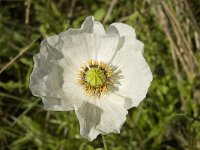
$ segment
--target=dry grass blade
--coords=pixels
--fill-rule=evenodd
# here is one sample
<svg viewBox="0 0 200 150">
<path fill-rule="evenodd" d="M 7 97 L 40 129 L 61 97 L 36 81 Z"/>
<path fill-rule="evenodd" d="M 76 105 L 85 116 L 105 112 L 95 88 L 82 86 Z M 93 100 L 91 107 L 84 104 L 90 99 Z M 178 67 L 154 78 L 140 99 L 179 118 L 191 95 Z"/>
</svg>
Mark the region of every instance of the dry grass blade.
<svg viewBox="0 0 200 150">
<path fill-rule="evenodd" d="M 26 8 L 26 12 L 25 15 L 26 13 L 25 22 L 26 24 L 30 24 L 29 23 L 30 9 L 31 4 L 31 0 L 27 0 L 25 3 Z"/>
<path fill-rule="evenodd" d="M 155 8 L 154 12 L 155 14 L 159 19 L 160 24 L 164 27 L 164 31 L 168 38 L 170 42 L 171 47 L 171 51 L 176 73 L 177 78 L 181 78 L 177 76 L 178 72 L 177 71 L 182 69 L 178 69 L 179 65 L 178 66 L 177 58 L 183 68 L 183 70 L 188 78 L 197 76 L 198 70 L 198 62 L 196 57 L 195 56 L 195 48 L 198 48 L 190 41 L 193 41 L 191 34 L 192 33 L 194 33 L 194 37 L 198 37 L 199 29 L 197 26 L 197 22 L 196 22 L 187 2 L 180 1 L 176 3 L 177 2 L 171 1 L 159 1 L 159 0 L 154 3 Z M 190 17 L 183 15 L 183 13 L 186 14 L 190 14 Z M 197 44 L 199 43 L 198 41 Z"/>
<path fill-rule="evenodd" d="M 185 48 L 185 51 L 183 51 L 188 53 L 189 54 L 187 55 L 192 57 L 187 59 L 193 59 L 194 63 L 196 63 L 198 66 L 198 63 L 195 57 L 194 58 L 194 54 L 191 47 L 188 42 L 186 38 L 184 33 L 183 33 L 184 31 L 180 24 L 180 20 L 179 22 L 177 15 L 176 17 L 176 13 L 173 10 L 170 5 L 167 5 L 167 3 L 163 1 L 161 1 L 161 3 L 163 7 L 166 12 L 167 16 L 171 19 L 171 22 L 173 26 L 174 32 L 176 32 L 177 36 L 176 34 L 177 38 L 180 38 L 181 42 L 182 44 L 183 42 L 182 48 Z"/>
<path fill-rule="evenodd" d="M 33 46 L 40 37 L 39 35 L 36 39 L 27 46 L 21 50 L 19 54 L 16 56 L 9 62 L 4 66 L 2 68 L 0 71 L 0 75 L 1 74 L 9 67 L 20 57 Z"/>
<path fill-rule="evenodd" d="M 104 24 L 108 21 L 109 17 L 110 16 L 113 9 L 117 2 L 117 0 L 112 0 L 110 4 L 109 8 L 104 18 L 103 23 Z"/>
</svg>

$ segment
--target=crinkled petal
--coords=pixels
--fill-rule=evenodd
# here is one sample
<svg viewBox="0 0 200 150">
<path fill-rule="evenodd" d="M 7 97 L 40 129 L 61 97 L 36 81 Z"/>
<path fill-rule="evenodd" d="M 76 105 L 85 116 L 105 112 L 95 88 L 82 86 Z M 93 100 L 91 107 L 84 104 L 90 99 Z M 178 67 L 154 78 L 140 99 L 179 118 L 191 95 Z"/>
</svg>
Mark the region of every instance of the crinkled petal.
<svg viewBox="0 0 200 150">
<path fill-rule="evenodd" d="M 107 35 L 101 39 L 100 43 L 101 43 L 99 48 L 98 51 L 97 60 L 102 61 L 105 63 L 110 63 L 110 62 L 118 50 L 119 46 L 119 42 L 120 38 L 118 36 L 114 35 Z"/>
<path fill-rule="evenodd" d="M 102 36 L 97 36 L 94 34 L 85 33 L 79 34 L 70 34 L 70 32 L 67 38 L 66 36 L 66 40 L 64 44 L 62 52 L 65 57 L 66 58 L 74 64 L 73 67 L 77 69 L 78 68 L 84 63 L 85 63 L 89 60 L 93 59 L 94 60 L 98 60 L 102 61 L 106 63 L 109 63 L 113 57 L 116 53 L 116 52 L 119 48 L 119 42 L 120 38 L 118 35 L 114 34 L 106 34 Z M 74 55 L 77 58 L 75 59 L 74 60 Z"/>
<path fill-rule="evenodd" d="M 74 108 L 69 101 L 65 101 L 60 98 L 50 97 L 46 97 L 42 96 L 42 100 L 44 104 L 44 108 L 45 110 L 56 111 L 67 111 L 74 110 Z"/>
<path fill-rule="evenodd" d="M 34 96 L 42 96 L 59 97 L 57 94 L 61 87 L 61 79 L 59 78 L 59 74 L 61 74 L 63 70 L 62 69 L 56 62 L 56 60 L 63 57 L 60 50 L 62 45 L 63 45 L 62 41 L 59 40 L 58 36 L 51 36 L 41 42 L 41 44 L 40 53 L 36 54 L 33 58 L 34 62 L 34 67 L 33 71 L 31 75 L 30 84 L 30 88 Z"/>
<path fill-rule="evenodd" d="M 62 75 L 63 77 L 63 83 L 62 87 L 63 93 L 63 97 L 64 97 L 68 100 L 69 100 L 71 104 L 72 104 L 75 109 L 81 105 L 82 105 L 83 102 L 88 100 L 91 99 L 84 94 L 84 90 L 82 86 L 80 86 L 79 82 L 78 84 L 78 79 L 77 72 L 75 71 L 72 72 L 69 67 L 67 67 L 68 66 L 70 66 L 69 64 L 65 63 L 63 64 L 67 64 L 66 65 L 66 69 L 65 67 L 64 71 Z M 63 65 L 62 63 L 61 65 Z"/>
<path fill-rule="evenodd" d="M 100 22 L 96 21 L 94 21 L 94 17 L 92 16 L 87 16 L 85 20 L 81 26 L 81 29 L 85 31 L 84 32 L 94 33 L 100 35 L 104 35 L 105 33 L 104 27 L 103 26 Z"/>
<path fill-rule="evenodd" d="M 135 29 L 130 26 L 126 24 L 122 23 L 114 23 L 112 24 L 111 24 L 109 28 L 108 28 L 106 32 L 110 34 L 112 34 L 116 33 L 125 38 L 123 46 L 126 47 L 128 48 L 126 49 L 132 49 L 136 52 L 139 51 L 143 53 L 143 50 L 144 44 L 140 41 L 136 39 Z"/>
<path fill-rule="evenodd" d="M 132 51 L 131 53 L 130 50 L 120 50 L 116 55 L 112 62 L 113 65 L 117 65 L 118 67 L 122 72 L 122 77 L 123 78 L 119 79 L 120 84 L 118 87 L 118 91 L 116 91 L 116 93 L 125 98 L 131 99 L 132 101 L 132 103 L 129 108 L 133 107 L 134 106 L 138 106 L 139 103 L 146 97 L 147 91 L 149 87 L 153 77 L 150 69 L 143 56 L 140 52 L 136 53 Z"/>
<path fill-rule="evenodd" d="M 131 26 L 121 23 L 113 23 L 111 25 L 106 32 L 109 34 L 117 33 L 121 36 L 124 37 L 124 42 L 122 46 L 115 56 L 112 60 L 111 64 L 118 66 L 118 69 L 120 69 L 122 73 L 122 79 L 119 79 L 120 84 L 116 93 L 117 94 L 122 97 L 133 100 L 132 101 L 132 105 L 130 102 L 129 104 L 129 108 L 136 106 L 146 97 L 146 94 L 151 81 L 152 81 L 152 74 L 149 67 L 144 58 L 142 54 L 143 53 L 144 45 L 141 41 L 137 40 L 136 37 L 135 31 Z"/>
<path fill-rule="evenodd" d="M 92 104 L 88 102 L 84 102 L 77 110 L 75 110 L 77 116 L 79 120 L 80 126 L 80 134 L 84 137 L 91 141 L 97 137 L 99 133 L 101 132 L 97 130 L 96 127 L 100 122 L 101 118 L 101 115 L 103 110 L 93 104 Z"/>
<path fill-rule="evenodd" d="M 33 57 L 34 61 L 34 67 L 33 71 L 31 75 L 30 84 L 30 88 L 32 92 L 33 95 L 38 96 L 43 96 L 56 97 L 60 97 L 59 94 L 61 87 L 62 78 L 60 77 L 60 73 L 61 75 L 63 71 L 61 67 L 56 64 L 55 62 L 46 60 L 44 55 L 40 54 L 37 54 Z"/>
<path fill-rule="evenodd" d="M 103 61 L 106 63 L 108 63 L 112 58 L 116 52 L 118 45 L 119 37 L 116 35 L 105 35 L 100 37 L 93 34 L 83 33 L 84 34 L 69 35 L 64 44 L 63 51 L 64 56 L 74 63 L 75 64 L 74 68 L 79 68 L 82 64 L 87 62 L 89 60 L 94 59 Z M 74 55 L 77 58 L 75 59 L 74 60 Z"/>
<path fill-rule="evenodd" d="M 108 33 L 117 33 L 121 36 L 125 36 L 126 38 L 130 38 L 135 39 L 136 37 L 135 31 L 134 28 L 133 28 L 130 26 L 126 24 L 122 23 L 114 23 L 110 25 L 110 26 L 107 30 Z"/>
<path fill-rule="evenodd" d="M 122 102 L 122 98 L 116 95 L 110 95 L 112 96 L 107 96 L 99 100 L 98 105 L 103 111 L 103 112 L 101 115 L 101 120 L 97 127 L 96 128 L 104 133 L 120 133 L 120 130 L 126 119 L 127 111 L 121 104 Z"/>
<path fill-rule="evenodd" d="M 44 104 L 45 109 L 52 110 L 61 110 L 60 106 L 63 105 L 62 110 L 69 111 L 67 110 L 72 110 L 72 106 L 69 102 L 63 95 L 62 86 L 63 80 L 62 76 L 63 72 L 63 68 L 58 64 L 58 60 L 62 58 L 63 56 L 61 52 L 62 44 L 62 40 L 60 40 L 58 36 L 52 36 L 42 41 L 41 46 L 40 52 L 33 57 L 34 63 L 34 68 L 30 78 L 30 88 L 33 95 L 40 97 L 42 97 Z"/>
<path fill-rule="evenodd" d="M 64 56 L 69 58 L 69 60 L 73 62 L 75 68 L 80 67 L 80 65 L 86 62 L 91 59 L 100 60 L 106 62 L 104 63 L 109 63 L 111 59 L 112 59 L 116 52 L 119 48 L 122 42 L 119 42 L 120 38 L 118 33 L 106 34 L 104 29 L 101 23 L 97 21 L 94 21 L 94 17 L 90 16 L 85 19 L 80 29 L 69 29 L 65 32 L 64 32 L 59 35 L 62 40 L 64 41 L 64 45 L 62 51 L 62 52 Z M 76 59 L 74 59 L 74 56 L 76 56 Z"/>
<path fill-rule="evenodd" d="M 82 23 L 81 28 L 78 29 L 70 28 L 66 31 L 61 33 L 59 36 L 60 36 L 65 42 L 67 37 L 68 39 L 69 34 L 72 35 L 80 34 L 85 33 L 95 34 L 97 36 L 105 35 L 105 31 L 103 26 L 100 22 L 96 21 L 94 21 L 94 17 L 93 16 L 90 16 L 86 17 L 84 22 Z"/>
<path fill-rule="evenodd" d="M 94 99 L 87 102 L 83 102 L 81 106 L 77 108 L 76 113 L 77 116 L 79 120 L 80 126 L 80 131 L 82 136 L 90 140 L 92 140 L 96 138 L 101 132 L 102 134 L 109 133 L 120 133 L 120 130 L 122 126 L 126 119 L 127 111 L 123 106 L 125 101 L 122 97 L 116 95 L 112 95 L 101 97 L 103 98 L 98 99 Z"/>
</svg>

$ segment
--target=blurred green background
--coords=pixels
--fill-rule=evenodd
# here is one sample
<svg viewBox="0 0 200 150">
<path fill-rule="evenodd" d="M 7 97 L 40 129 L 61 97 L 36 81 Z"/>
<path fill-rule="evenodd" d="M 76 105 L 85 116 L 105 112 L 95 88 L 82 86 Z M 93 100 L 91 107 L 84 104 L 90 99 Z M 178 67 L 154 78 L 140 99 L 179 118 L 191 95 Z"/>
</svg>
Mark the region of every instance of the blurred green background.
<svg viewBox="0 0 200 150">
<path fill-rule="evenodd" d="M 153 73 L 154 79 L 149 90 L 147 97 L 138 107 L 130 110 L 127 116 L 127 120 L 123 126 L 120 134 L 109 134 L 104 136 L 109 150 L 200 150 L 200 76 L 199 72 L 200 62 L 200 0 L 4 0 L 0 0 L 0 110 L 0 150 L 33 150 L 37 149 L 42 150 L 85 150 L 104 149 L 101 136 L 92 142 L 90 142 L 80 136 L 79 131 L 79 124 L 74 112 L 52 112 L 43 110 L 43 105 L 41 99 L 33 96 L 30 92 L 29 87 L 29 78 L 33 68 L 33 63 L 32 58 L 35 53 L 39 52 L 40 42 L 44 37 L 57 34 L 66 30 L 70 27 L 79 28 L 85 17 L 91 15 L 103 23 L 105 27 L 114 22 L 123 22 L 128 24 L 135 28 L 138 38 L 145 43 L 145 57 Z"/>
</svg>

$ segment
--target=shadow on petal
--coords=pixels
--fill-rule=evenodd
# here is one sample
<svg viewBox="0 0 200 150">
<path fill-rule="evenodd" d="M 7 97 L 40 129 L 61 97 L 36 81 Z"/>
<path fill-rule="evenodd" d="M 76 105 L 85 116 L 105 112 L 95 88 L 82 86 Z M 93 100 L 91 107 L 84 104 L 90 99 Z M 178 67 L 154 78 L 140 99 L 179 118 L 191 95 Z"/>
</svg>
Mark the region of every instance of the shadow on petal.
<svg viewBox="0 0 200 150">
<path fill-rule="evenodd" d="M 79 120 L 80 126 L 80 131 L 81 135 L 91 141 L 96 138 L 99 133 L 100 135 L 100 133 L 97 129 L 96 131 L 96 126 L 100 123 L 101 117 L 102 112 L 103 114 L 103 110 L 95 105 L 91 103 L 87 102 L 83 102 L 83 104 L 76 110 L 76 114 Z"/>
</svg>

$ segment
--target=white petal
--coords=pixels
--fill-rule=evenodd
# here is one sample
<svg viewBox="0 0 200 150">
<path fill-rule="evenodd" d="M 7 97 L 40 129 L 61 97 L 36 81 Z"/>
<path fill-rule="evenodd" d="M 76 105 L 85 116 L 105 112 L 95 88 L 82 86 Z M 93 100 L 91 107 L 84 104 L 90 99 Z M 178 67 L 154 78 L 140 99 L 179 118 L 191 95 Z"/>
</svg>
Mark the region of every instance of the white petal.
<svg viewBox="0 0 200 150">
<path fill-rule="evenodd" d="M 84 63 L 92 59 L 94 60 L 98 60 L 102 61 L 106 63 L 109 63 L 113 57 L 116 53 L 116 52 L 119 48 L 119 40 L 120 40 L 119 36 L 115 34 L 116 35 L 110 34 L 106 34 L 102 36 L 97 36 L 94 34 L 85 33 L 79 34 L 73 34 L 71 35 L 69 31 L 67 38 L 66 36 L 64 44 L 62 51 L 62 52 L 64 56 L 67 60 L 68 61 L 72 62 L 73 65 L 72 65 L 75 70 L 76 70 Z"/>
<path fill-rule="evenodd" d="M 122 72 L 123 78 L 119 80 L 121 85 L 119 87 L 119 91 L 116 93 L 120 96 L 128 99 L 132 99 L 132 103 L 129 107 L 137 106 L 146 96 L 147 91 L 151 81 L 152 81 L 152 74 L 149 67 L 144 58 L 142 54 L 143 52 L 144 44 L 140 41 L 136 39 L 135 31 L 132 27 L 122 23 L 114 23 L 108 28 L 107 33 L 111 34 L 116 33 L 120 34 L 119 35 L 124 37 L 124 41 L 123 45 L 112 60 L 112 64 L 118 66 L 119 68 Z"/>
<path fill-rule="evenodd" d="M 63 57 L 62 53 L 61 52 L 61 51 L 63 47 L 64 42 L 60 38 L 58 35 L 56 35 L 48 37 L 41 42 L 40 54 L 42 54 L 45 58 L 47 60 L 57 60 Z"/>
<path fill-rule="evenodd" d="M 104 63 L 109 63 L 111 59 L 112 59 L 116 52 L 119 48 L 119 42 L 120 38 L 118 33 L 106 34 L 104 29 L 101 23 L 97 21 L 94 21 L 94 17 L 90 16 L 86 18 L 81 27 L 81 29 L 69 29 L 65 32 L 64 32 L 59 35 L 62 40 L 64 41 L 64 45 L 62 51 L 62 52 L 66 58 L 67 56 L 75 65 L 75 67 L 80 67 L 80 65 L 86 62 L 91 59 L 100 60 L 106 62 Z M 74 56 L 76 56 L 76 59 L 74 59 Z"/>
<path fill-rule="evenodd" d="M 112 95 L 113 96 L 107 96 L 103 98 L 100 99 L 98 105 L 103 111 L 101 115 L 101 120 L 97 127 L 95 128 L 105 133 L 120 133 L 120 130 L 126 119 L 127 111 L 121 104 L 122 101 L 120 97 L 115 95 L 116 96 Z"/>
<path fill-rule="evenodd" d="M 75 110 L 77 116 L 79 120 L 80 126 L 80 134 L 84 137 L 91 141 L 97 137 L 99 133 L 101 132 L 95 129 L 96 127 L 100 122 L 101 118 L 102 110 L 93 104 L 92 104 L 88 102 L 84 102 L 78 109 L 79 110 Z"/>
<path fill-rule="evenodd" d="M 135 39 L 136 37 L 135 30 L 130 26 L 126 24 L 122 23 L 114 23 L 112 24 L 111 24 L 109 28 L 108 28 L 106 32 L 109 33 L 117 33 L 121 36 L 125 36 L 126 38 L 130 38 Z"/>
<path fill-rule="evenodd" d="M 80 29 L 77 29 L 69 28 L 67 31 L 63 32 L 59 35 L 63 41 L 66 41 L 66 38 L 68 38 L 69 34 L 72 35 L 80 34 L 85 33 L 95 34 L 96 36 L 100 36 L 105 34 L 105 31 L 103 26 L 100 22 L 96 21 L 94 21 L 94 17 L 93 16 L 89 16 L 87 17 L 86 17 L 84 22 L 82 24 Z"/>
<path fill-rule="evenodd" d="M 145 60 L 143 56 L 140 52 L 136 53 L 132 51 L 124 50 L 120 50 L 116 55 L 116 56 L 113 60 L 112 64 L 118 66 L 121 71 L 122 71 L 122 75 L 123 77 L 119 80 L 120 84 L 118 88 L 119 88 L 119 91 L 115 92 L 117 93 L 121 96 L 125 98 L 132 99 L 132 105 L 130 105 L 130 108 L 134 106 L 136 106 L 146 97 L 147 91 L 149 87 L 152 80 L 152 74 L 148 65 Z"/>
<path fill-rule="evenodd" d="M 120 38 L 116 35 L 108 35 L 110 34 L 107 35 L 101 39 L 100 44 L 98 51 L 97 60 L 102 61 L 105 63 L 110 63 L 110 62 L 118 50 L 119 48 L 119 44 L 122 44 L 120 43 L 119 42 Z"/>
<path fill-rule="evenodd" d="M 135 39 L 133 49 L 136 51 L 141 51 L 143 55 L 144 51 L 144 44 L 139 40 Z"/>
<path fill-rule="evenodd" d="M 99 41 L 100 43 L 100 38 L 98 37 L 92 36 L 91 34 L 85 33 L 72 35 L 69 33 L 64 44 L 63 50 L 62 51 L 65 57 L 65 58 L 69 59 L 75 64 L 75 68 L 77 69 L 84 63 L 85 63 L 97 55 L 96 50 L 97 49 L 94 49 L 96 45 L 98 46 Z M 96 40 L 97 42 L 94 44 L 90 42 Z"/>
<path fill-rule="evenodd" d="M 124 47 L 127 47 L 127 49 L 132 49 L 136 52 L 139 51 L 143 53 L 143 49 L 144 45 L 141 41 L 137 40 L 136 37 L 135 30 L 130 26 L 126 24 L 120 23 L 114 23 L 112 24 L 111 24 L 109 28 L 108 28 L 106 32 L 110 34 L 118 33 L 121 37 L 124 37 Z"/>
<path fill-rule="evenodd" d="M 55 49 L 59 51 L 61 51 L 61 50 L 63 46 L 64 41 L 62 41 L 62 39 L 57 35 L 52 36 L 48 37 L 45 39 L 44 40 L 41 44 L 41 48 L 44 44 L 44 46 L 47 46 L 47 48 L 51 48 Z M 47 51 L 52 54 L 52 56 L 56 55 L 50 50 L 49 52 L 48 49 L 43 49 L 45 50 L 41 49 L 41 52 L 46 51 Z"/>
<path fill-rule="evenodd" d="M 56 64 L 52 61 L 49 60 L 49 61 L 44 58 L 46 57 L 41 54 L 37 54 L 33 57 L 34 61 L 34 67 L 33 71 L 31 75 L 30 84 L 30 88 L 32 92 L 33 95 L 38 96 L 43 96 L 56 97 L 60 97 L 59 95 L 59 91 L 61 88 L 61 83 L 62 79 L 60 76 L 61 73 L 62 75 L 62 68 Z"/>
<path fill-rule="evenodd" d="M 42 100 L 44 104 L 44 109 L 54 111 L 67 111 L 74 110 L 74 108 L 69 101 L 64 101 L 61 99 L 60 98 L 46 97 L 45 98 L 43 95 Z"/>
<path fill-rule="evenodd" d="M 82 136 L 90 140 L 92 140 L 96 138 L 98 134 L 103 133 L 103 134 L 112 132 L 115 133 L 120 133 L 120 130 L 122 126 L 126 119 L 127 111 L 124 107 L 123 105 L 125 104 L 124 98 L 112 94 L 108 96 L 104 96 L 99 99 L 91 99 L 91 100 L 87 102 L 83 102 L 81 106 L 76 110 L 76 114 L 79 120 L 80 126 L 80 131 Z"/>
<path fill-rule="evenodd" d="M 81 26 L 81 30 L 82 28 L 85 32 L 94 33 L 100 35 L 106 34 L 105 33 L 105 31 L 103 26 L 100 22 L 96 21 L 94 21 L 94 17 L 93 16 L 90 16 L 86 17 L 86 18 L 82 25 Z"/>
<path fill-rule="evenodd" d="M 33 57 L 34 63 L 34 67 L 33 71 L 31 75 L 30 84 L 30 88 L 34 96 L 40 96 L 59 97 L 58 92 L 61 88 L 61 83 L 60 83 L 62 79 L 58 77 L 60 76 L 58 75 L 62 73 L 62 69 L 56 62 L 56 60 L 63 57 L 60 50 L 62 48 L 58 46 L 58 45 L 62 46 L 63 42 L 58 39 L 58 36 L 51 36 L 41 42 L 41 45 L 40 52 Z"/>
<path fill-rule="evenodd" d="M 88 101 L 92 98 L 90 97 L 85 95 L 84 92 L 83 86 L 82 86 L 78 83 L 78 79 L 79 79 L 77 74 L 78 72 L 77 70 L 73 70 L 69 67 L 67 66 L 70 66 L 70 62 L 69 61 L 67 62 L 58 63 L 66 66 L 62 75 L 63 77 L 63 86 L 62 84 L 63 97 L 64 97 L 68 100 L 69 100 L 71 104 L 72 104 L 74 108 L 77 108 L 81 106 L 83 102 Z"/>
<path fill-rule="evenodd" d="M 40 97 L 42 97 L 44 104 L 45 109 L 52 110 L 66 110 L 64 111 L 72 110 L 72 106 L 68 100 L 64 97 L 63 98 L 62 84 L 63 80 L 62 76 L 63 72 L 63 68 L 58 64 L 58 60 L 62 58 L 63 57 L 61 53 L 62 43 L 63 42 L 58 39 L 58 36 L 52 36 L 42 41 L 41 46 L 40 52 L 33 57 L 34 61 L 34 68 L 30 78 L 30 88 L 33 95 Z M 61 107 L 62 104 L 62 109 L 57 107 Z"/>
</svg>

